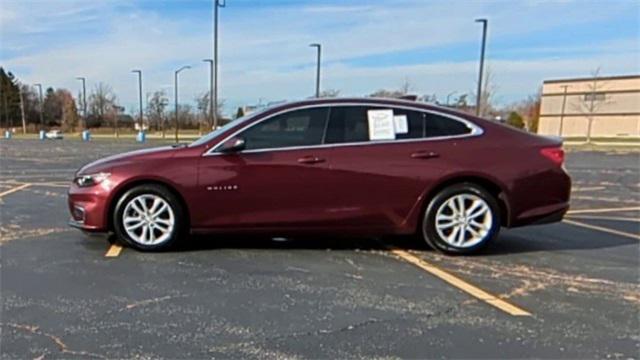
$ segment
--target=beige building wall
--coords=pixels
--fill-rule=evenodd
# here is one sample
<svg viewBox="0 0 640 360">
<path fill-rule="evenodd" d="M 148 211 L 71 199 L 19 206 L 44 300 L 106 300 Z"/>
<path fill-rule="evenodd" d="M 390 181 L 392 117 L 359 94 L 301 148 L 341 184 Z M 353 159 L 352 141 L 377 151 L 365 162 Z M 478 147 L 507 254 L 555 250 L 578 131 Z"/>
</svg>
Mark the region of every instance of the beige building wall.
<svg viewBox="0 0 640 360">
<path fill-rule="evenodd" d="M 544 81 L 543 88 L 538 133 L 548 135 L 560 135 L 564 137 L 587 137 L 589 118 L 592 118 L 591 137 L 640 137 L 640 76 L 620 76 L 618 77 L 600 77 L 595 82 L 593 78 Z"/>
</svg>

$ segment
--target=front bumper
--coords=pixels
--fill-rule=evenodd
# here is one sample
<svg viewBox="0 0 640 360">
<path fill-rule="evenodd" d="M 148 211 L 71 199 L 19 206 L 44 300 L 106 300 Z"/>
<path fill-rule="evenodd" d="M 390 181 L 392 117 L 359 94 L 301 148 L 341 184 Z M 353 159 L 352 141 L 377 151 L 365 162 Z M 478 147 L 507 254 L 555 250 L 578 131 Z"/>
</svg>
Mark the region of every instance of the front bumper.
<svg viewBox="0 0 640 360">
<path fill-rule="evenodd" d="M 69 189 L 68 196 L 68 206 L 71 217 L 69 222 L 69 226 L 80 229 L 87 232 L 106 232 L 108 229 L 108 196 L 109 192 L 100 184 L 96 186 L 86 188 L 82 188 L 72 183 Z"/>
</svg>

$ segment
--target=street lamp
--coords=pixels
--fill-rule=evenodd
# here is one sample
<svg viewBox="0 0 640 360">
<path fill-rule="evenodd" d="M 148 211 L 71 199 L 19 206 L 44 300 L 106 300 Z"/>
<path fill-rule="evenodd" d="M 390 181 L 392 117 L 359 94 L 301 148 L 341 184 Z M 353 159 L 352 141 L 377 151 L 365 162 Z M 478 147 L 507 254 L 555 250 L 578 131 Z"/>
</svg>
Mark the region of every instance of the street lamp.
<svg viewBox="0 0 640 360">
<path fill-rule="evenodd" d="M 481 111 L 482 88 L 483 74 L 484 64 L 486 41 L 486 36 L 487 32 L 488 20 L 486 19 L 476 19 L 475 22 L 482 23 L 483 28 L 482 37 L 481 52 L 479 70 L 479 75 L 477 92 L 476 107 L 476 115 L 480 117 Z"/>
<path fill-rule="evenodd" d="M 43 108 L 43 100 L 42 89 L 42 85 L 38 83 L 33 85 L 39 88 L 39 93 L 40 113 L 40 119 L 41 129 L 39 130 L 44 130 Z"/>
<path fill-rule="evenodd" d="M 308 46 L 317 48 L 317 57 L 316 78 L 316 82 L 315 97 L 318 98 L 320 97 L 320 77 L 321 57 L 321 44 L 315 43 Z"/>
<path fill-rule="evenodd" d="M 82 94 L 83 101 L 82 99 L 83 112 L 84 124 L 84 128 L 87 129 L 87 112 L 86 91 L 86 78 L 84 77 L 76 77 L 76 79 L 81 81 L 82 83 L 82 89 L 83 95 Z"/>
<path fill-rule="evenodd" d="M 139 131 L 143 131 L 143 110 L 142 89 L 142 71 L 140 70 L 132 70 L 132 73 L 137 73 L 138 75 L 139 98 Z"/>
<path fill-rule="evenodd" d="M 213 117 L 213 129 L 217 128 L 218 124 L 217 110 L 218 106 L 218 16 L 219 8 L 226 6 L 226 0 L 213 0 L 214 16 L 214 34 L 213 55 L 214 69 L 212 73 L 213 93 L 211 96 L 213 96 L 213 107 L 212 111 Z"/>
<path fill-rule="evenodd" d="M 214 61 L 211 59 L 204 59 L 203 62 L 205 62 L 209 63 L 210 67 L 210 79 L 209 102 L 209 112 L 208 121 L 210 130 L 213 130 L 213 113 L 217 111 L 217 109 L 214 109 L 213 93 L 214 87 L 213 75 L 214 71 Z"/>
<path fill-rule="evenodd" d="M 182 67 L 175 71 L 174 76 L 174 83 L 175 105 L 175 138 L 177 144 L 179 140 L 178 136 L 179 132 L 178 110 L 178 76 L 181 71 L 188 69 L 192 68 L 191 67 L 187 65 Z"/>
</svg>

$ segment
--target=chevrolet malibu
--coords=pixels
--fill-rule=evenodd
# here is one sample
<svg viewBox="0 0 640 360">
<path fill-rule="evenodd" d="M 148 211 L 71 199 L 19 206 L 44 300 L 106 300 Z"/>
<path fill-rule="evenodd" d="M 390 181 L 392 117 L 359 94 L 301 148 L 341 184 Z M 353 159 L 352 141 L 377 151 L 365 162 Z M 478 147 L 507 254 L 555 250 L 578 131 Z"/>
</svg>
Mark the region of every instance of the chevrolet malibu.
<svg viewBox="0 0 640 360">
<path fill-rule="evenodd" d="M 413 233 L 438 251 L 454 254 L 475 252 L 495 240 L 501 228 L 560 221 L 569 207 L 570 179 L 563 168 L 564 154 L 560 140 L 537 136 L 487 120 L 440 107 L 410 101 L 368 98 L 311 100 L 280 105 L 235 120 L 192 143 L 141 150 L 102 159 L 82 167 L 76 174 L 69 191 L 70 224 L 87 232 L 112 232 L 122 242 L 142 251 L 164 250 L 195 233 L 258 233 L 284 237 L 311 234 L 373 236 Z"/>
</svg>

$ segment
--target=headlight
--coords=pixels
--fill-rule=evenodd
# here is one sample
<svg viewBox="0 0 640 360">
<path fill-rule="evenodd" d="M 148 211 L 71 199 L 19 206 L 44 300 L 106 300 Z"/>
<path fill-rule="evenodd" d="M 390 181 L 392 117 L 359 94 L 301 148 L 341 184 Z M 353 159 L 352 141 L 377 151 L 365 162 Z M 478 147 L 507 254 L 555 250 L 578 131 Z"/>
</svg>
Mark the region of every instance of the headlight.
<svg viewBox="0 0 640 360">
<path fill-rule="evenodd" d="M 90 187 L 98 184 L 107 179 L 110 175 L 110 173 L 106 173 L 100 172 L 102 173 L 91 174 L 87 175 L 79 176 L 74 179 L 74 183 L 81 187 Z"/>
</svg>

